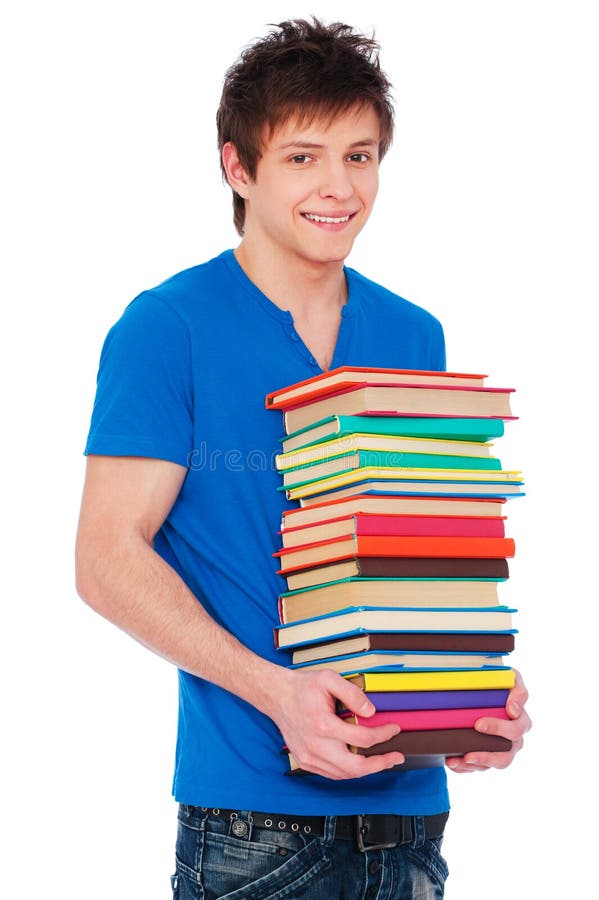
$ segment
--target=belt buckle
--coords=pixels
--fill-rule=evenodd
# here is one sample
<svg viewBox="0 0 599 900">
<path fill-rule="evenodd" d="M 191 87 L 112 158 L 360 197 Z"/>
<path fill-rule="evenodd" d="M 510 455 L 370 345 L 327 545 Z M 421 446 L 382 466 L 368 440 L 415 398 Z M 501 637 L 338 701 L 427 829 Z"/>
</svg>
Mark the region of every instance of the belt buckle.
<svg viewBox="0 0 599 900">
<path fill-rule="evenodd" d="M 376 843 L 366 844 L 364 841 L 364 832 L 368 830 L 364 825 L 364 815 L 360 814 L 355 816 L 355 834 L 357 849 L 362 853 L 372 850 L 387 849 L 391 849 L 398 846 L 397 842 Z"/>
</svg>

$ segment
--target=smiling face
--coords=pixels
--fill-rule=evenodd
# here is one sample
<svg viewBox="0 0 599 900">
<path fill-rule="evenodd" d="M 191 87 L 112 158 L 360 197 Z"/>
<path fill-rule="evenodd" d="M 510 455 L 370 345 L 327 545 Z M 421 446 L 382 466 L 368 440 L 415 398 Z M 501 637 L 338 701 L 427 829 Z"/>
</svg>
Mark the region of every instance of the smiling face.
<svg viewBox="0 0 599 900">
<path fill-rule="evenodd" d="M 232 187 L 246 200 L 246 216 L 243 243 L 249 253 L 268 254 L 271 261 L 294 268 L 300 260 L 310 265 L 342 263 L 348 255 L 356 238 L 370 215 L 378 189 L 378 151 L 380 135 L 379 119 L 371 106 L 351 110 L 329 122 L 320 120 L 298 122 L 296 117 L 277 129 L 266 139 L 254 181 L 244 173 L 230 144 L 228 163 Z"/>
</svg>

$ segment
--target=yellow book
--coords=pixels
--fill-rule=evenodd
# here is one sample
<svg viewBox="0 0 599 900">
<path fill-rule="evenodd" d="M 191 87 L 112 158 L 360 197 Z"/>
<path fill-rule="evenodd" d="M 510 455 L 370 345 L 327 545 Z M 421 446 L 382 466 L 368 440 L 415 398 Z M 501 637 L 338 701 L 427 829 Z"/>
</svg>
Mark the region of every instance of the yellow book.
<svg viewBox="0 0 599 900">
<path fill-rule="evenodd" d="M 522 482 L 520 470 L 440 469 L 404 469 L 390 466 L 386 467 L 364 466 L 314 481 L 286 488 L 286 497 L 291 500 L 331 491 L 356 483 L 381 479 L 406 485 L 405 489 L 414 493 L 427 493 L 432 494 L 445 493 L 458 495 L 465 494 L 487 494 L 498 495 L 519 493 Z"/>
<path fill-rule="evenodd" d="M 497 669 L 463 670 L 445 670 L 414 672 L 369 672 L 344 676 L 364 690 L 374 692 L 401 691 L 500 689 L 511 689 L 515 683 L 515 674 L 512 668 Z"/>
</svg>

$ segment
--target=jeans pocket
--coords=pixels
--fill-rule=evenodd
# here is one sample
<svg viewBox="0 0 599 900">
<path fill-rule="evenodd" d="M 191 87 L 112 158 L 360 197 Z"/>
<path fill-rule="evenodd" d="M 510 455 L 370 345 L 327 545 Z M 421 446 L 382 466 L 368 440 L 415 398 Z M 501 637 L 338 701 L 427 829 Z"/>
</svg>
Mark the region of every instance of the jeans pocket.
<svg viewBox="0 0 599 900">
<path fill-rule="evenodd" d="M 446 861 L 441 853 L 441 848 L 442 838 L 427 839 L 422 846 L 416 848 L 412 847 L 408 848 L 406 854 L 411 864 L 415 866 L 426 874 L 433 883 L 442 889 L 449 873 Z"/>
<path fill-rule="evenodd" d="M 201 853 L 203 837 L 199 821 L 193 818 L 180 815 L 178 823 L 176 846 L 176 871 L 171 880 L 173 900 L 205 900 L 198 870 Z"/>
<path fill-rule="evenodd" d="M 309 895 L 313 881 L 330 865 L 330 860 L 320 841 L 314 839 L 305 845 L 300 837 L 274 834 L 258 841 L 242 841 L 226 835 L 206 833 L 202 854 L 200 877 L 205 900 L 244 900 L 248 897 L 257 900 L 281 900 Z M 293 845 L 292 837 L 298 842 Z"/>
</svg>

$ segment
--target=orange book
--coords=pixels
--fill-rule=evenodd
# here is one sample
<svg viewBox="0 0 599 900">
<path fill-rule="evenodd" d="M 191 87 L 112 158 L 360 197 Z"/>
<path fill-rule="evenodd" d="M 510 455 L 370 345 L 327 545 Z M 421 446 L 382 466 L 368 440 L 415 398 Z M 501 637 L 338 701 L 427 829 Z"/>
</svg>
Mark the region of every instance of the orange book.
<svg viewBox="0 0 599 900">
<path fill-rule="evenodd" d="M 503 559 L 514 556 L 515 544 L 512 538 L 439 536 L 349 535 L 290 548 L 283 548 L 272 555 L 280 558 L 281 566 L 278 573 L 283 574 L 289 571 L 320 565 L 350 557 L 463 558 L 472 558 Z"/>
</svg>

